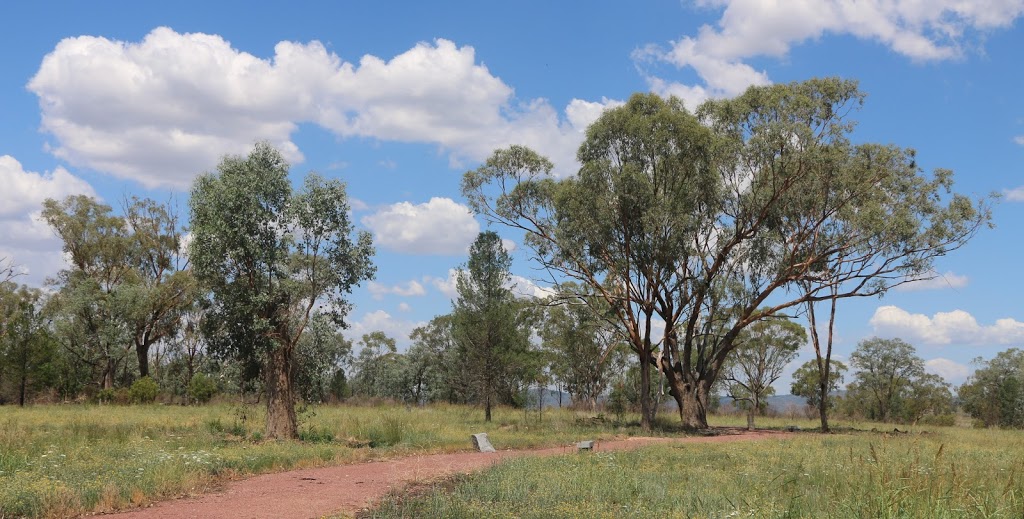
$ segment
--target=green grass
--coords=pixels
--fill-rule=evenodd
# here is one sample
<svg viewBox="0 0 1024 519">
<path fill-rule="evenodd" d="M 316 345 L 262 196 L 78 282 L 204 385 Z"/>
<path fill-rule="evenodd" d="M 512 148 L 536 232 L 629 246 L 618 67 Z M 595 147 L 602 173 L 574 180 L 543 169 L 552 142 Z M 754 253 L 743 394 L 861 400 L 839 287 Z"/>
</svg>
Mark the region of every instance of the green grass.
<svg viewBox="0 0 1024 519">
<path fill-rule="evenodd" d="M 640 432 L 635 427 L 623 428 L 576 419 L 581 416 L 567 411 L 546 410 L 541 424 L 534 413 L 526 419 L 521 410 L 497 409 L 492 424 L 485 424 L 480 409 L 452 406 L 407 409 L 393 406 L 367 407 L 325 406 L 303 416 L 299 432 L 306 442 L 262 442 L 263 408 L 221 405 L 204 407 L 153 406 L 41 406 L 25 408 L 0 407 L 0 517 L 64 517 L 120 509 L 187 493 L 208 490 L 225 480 L 245 475 L 296 468 L 345 463 L 406 454 L 470 449 L 469 434 L 485 431 L 498 449 L 550 446 L 586 438 L 603 438 Z"/>
<path fill-rule="evenodd" d="M 698 444 L 650 447 L 634 452 L 598 453 L 546 458 L 519 458 L 488 471 L 406 496 L 395 495 L 364 516 L 371 517 L 541 518 L 558 517 L 670 517 L 749 518 L 792 517 L 909 518 L 1024 517 L 1024 436 L 1019 432 L 934 427 L 929 434 L 890 435 L 871 433 L 828 435 L 802 433 L 786 439 L 716 444 Z"/>
</svg>

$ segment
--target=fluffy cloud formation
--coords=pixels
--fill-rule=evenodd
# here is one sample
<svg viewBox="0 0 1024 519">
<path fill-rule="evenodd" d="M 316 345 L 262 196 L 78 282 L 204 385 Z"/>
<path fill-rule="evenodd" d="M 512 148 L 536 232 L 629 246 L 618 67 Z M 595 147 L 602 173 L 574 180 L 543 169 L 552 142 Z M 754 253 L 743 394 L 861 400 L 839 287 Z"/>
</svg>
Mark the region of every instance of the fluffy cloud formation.
<svg viewBox="0 0 1024 519">
<path fill-rule="evenodd" d="M 1014 137 L 1014 142 L 1020 145 L 1024 145 L 1024 135 L 1021 135 Z"/>
<path fill-rule="evenodd" d="M 163 26 L 152 31 L 140 42 L 117 41 L 86 35 L 62 40 L 45 58 L 27 87 L 39 97 L 43 129 L 57 140 L 50 151 L 69 162 L 151 186 L 186 187 L 197 174 L 212 169 L 224 153 L 245 153 L 256 140 L 267 140 L 280 148 L 293 163 L 303 158 L 290 136 L 301 123 L 315 123 L 343 137 L 354 136 L 396 141 L 434 143 L 448 153 L 453 164 L 486 158 L 493 149 L 511 144 L 526 144 L 549 156 L 564 173 L 573 170 L 575 150 L 583 136 L 582 130 L 614 101 L 588 102 L 574 99 L 561 114 L 543 99 L 517 100 L 513 89 L 477 62 L 474 49 L 445 40 L 419 44 L 389 60 L 366 54 L 357 64 L 346 62 L 319 43 L 278 42 L 272 58 L 264 59 L 236 49 L 220 36 L 197 33 L 181 34 Z"/>
<path fill-rule="evenodd" d="M 426 294 L 425 287 L 415 280 L 411 280 L 403 284 L 399 284 L 392 286 L 387 286 L 371 280 L 368 284 L 368 288 L 374 299 L 380 300 L 386 295 L 391 294 L 408 297 L 411 296 L 421 296 Z"/>
<path fill-rule="evenodd" d="M 403 202 L 391 205 L 361 219 L 362 223 L 374 232 L 374 244 L 393 251 L 410 254 L 463 255 L 469 246 L 479 233 L 479 225 L 468 208 L 448 198 L 435 197 L 426 203 L 418 204 Z"/>
<path fill-rule="evenodd" d="M 931 61 L 957 58 L 983 32 L 1011 26 L 1024 11 L 1024 0 L 999 0 L 992 2 L 964 2 L 960 0 L 936 0 L 929 2 L 914 0 L 883 0 L 867 2 L 848 0 L 811 0 L 800 2 L 766 2 L 759 0 L 697 0 L 700 6 L 723 11 L 715 26 L 703 25 L 695 36 L 685 36 L 673 42 L 668 49 L 650 46 L 638 52 L 637 58 L 666 61 L 679 67 L 692 69 L 703 81 L 703 85 L 686 85 L 668 82 L 656 77 L 647 78 L 653 91 L 665 94 L 675 94 L 692 104 L 707 98 L 736 95 L 749 86 L 769 83 L 769 79 L 764 71 L 755 69 L 744 61 L 757 56 L 783 58 L 793 46 L 828 35 L 850 35 L 863 40 L 881 43 L 895 52 L 916 61 Z"/>
<path fill-rule="evenodd" d="M 945 358 L 935 358 L 925 362 L 925 367 L 926 371 L 940 376 L 947 381 L 955 385 L 962 384 L 973 371 L 970 367 Z"/>
<path fill-rule="evenodd" d="M 30 211 L 36 211 L 40 209 L 43 201 L 48 198 L 61 199 L 69 195 L 80 194 L 95 196 L 95 191 L 87 182 L 73 175 L 63 168 L 59 167 L 52 172 L 43 174 L 23 170 L 22 164 L 11 155 L 2 155 L 0 159 L 0 185 L 4 186 L 0 193 L 0 218 L 5 218 L 23 215 Z"/>
<path fill-rule="evenodd" d="M 409 336 L 415 328 L 426 325 L 426 322 L 416 322 L 395 318 L 385 311 L 377 310 L 364 314 L 360 320 L 349 323 L 349 327 L 343 334 L 354 342 L 360 340 L 364 334 L 368 334 L 375 331 L 382 331 L 388 336 L 395 339 L 400 350 L 405 350 L 411 342 Z"/>
<path fill-rule="evenodd" d="M 82 194 L 97 196 L 91 185 L 60 167 L 49 173 L 38 173 L 25 170 L 20 162 L 7 154 L 0 157 L 0 185 L 5 186 L 0 192 L 0 257 L 12 262 L 25 276 L 17 281 L 40 285 L 46 277 L 53 276 L 64 265 L 60 241 L 40 217 L 42 202 L 48 198 L 61 199 L 70 195 Z"/>
<path fill-rule="evenodd" d="M 451 300 L 455 300 L 458 296 L 457 285 L 457 281 L 459 273 L 458 269 L 449 269 L 447 278 L 441 278 L 430 276 L 424 276 L 423 281 L 433 286 L 439 291 Z"/>
<path fill-rule="evenodd" d="M 998 319 L 993 325 L 980 325 L 972 315 L 962 310 L 935 313 L 932 317 L 922 314 L 912 314 L 896 306 L 882 306 L 877 309 L 869 322 L 877 335 L 884 337 L 900 337 L 912 343 L 919 342 L 936 345 L 970 345 L 1011 344 L 1024 341 L 1024 323 L 1011 318 Z"/>
<path fill-rule="evenodd" d="M 959 275 L 947 270 L 944 274 L 934 273 L 932 279 L 916 281 L 900 285 L 896 290 L 905 292 L 931 290 L 937 290 L 953 288 L 953 289 L 966 287 L 970 279 L 964 275 Z"/>
</svg>

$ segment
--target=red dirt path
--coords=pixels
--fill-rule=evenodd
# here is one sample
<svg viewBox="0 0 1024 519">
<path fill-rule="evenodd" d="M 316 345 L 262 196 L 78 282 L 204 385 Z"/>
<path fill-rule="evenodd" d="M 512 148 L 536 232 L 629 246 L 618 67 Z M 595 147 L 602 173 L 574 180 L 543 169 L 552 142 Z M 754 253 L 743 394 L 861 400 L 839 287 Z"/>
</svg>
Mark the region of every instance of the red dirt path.
<svg viewBox="0 0 1024 519">
<path fill-rule="evenodd" d="M 335 515 L 351 515 L 368 507 L 394 489 L 417 483 L 428 482 L 458 473 L 467 473 L 491 466 L 505 459 L 527 455 L 548 456 L 575 452 L 574 445 L 536 450 L 509 450 L 492 453 L 468 452 L 424 455 L 395 459 L 267 474 L 229 483 L 219 492 L 157 503 L 151 507 L 103 516 L 121 519 L 248 518 L 306 519 Z M 656 443 L 710 443 L 752 440 L 785 436 L 785 433 L 764 431 L 751 432 L 736 430 L 722 430 L 723 435 L 702 437 L 660 438 L 634 437 L 626 439 L 596 442 L 594 451 L 628 450 Z"/>
</svg>

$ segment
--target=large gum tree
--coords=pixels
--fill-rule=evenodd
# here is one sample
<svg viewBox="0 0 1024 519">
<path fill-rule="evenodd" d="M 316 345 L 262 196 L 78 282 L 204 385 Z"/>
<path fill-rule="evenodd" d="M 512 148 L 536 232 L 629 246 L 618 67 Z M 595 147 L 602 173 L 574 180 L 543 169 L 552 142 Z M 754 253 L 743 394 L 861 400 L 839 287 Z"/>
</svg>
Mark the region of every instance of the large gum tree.
<svg viewBox="0 0 1024 519">
<path fill-rule="evenodd" d="M 746 326 L 808 303 L 881 293 L 893 285 L 933 276 L 933 260 L 965 244 L 990 218 L 984 202 L 951 193 L 951 175 L 945 170 L 928 176 L 917 167 L 913 151 L 892 145 L 852 144 L 850 113 L 861 105 L 864 97 L 854 81 L 831 78 L 753 88 L 734 99 L 708 101 L 691 114 L 677 98 L 666 100 L 652 94 L 635 94 L 626 105 L 606 111 L 589 129 L 578 153 L 579 174 L 561 180 L 551 176 L 552 163 L 528 149 L 516 146 L 497 151 L 482 167 L 464 174 L 463 192 L 476 212 L 522 231 L 535 259 L 557 278 L 577 280 L 593 289 L 617 312 L 619 326 L 640 361 L 655 365 L 668 384 L 685 427 L 705 428 L 710 391 Z M 653 411 L 649 401 L 642 401 L 642 425 L 649 428 Z M 641 395 L 651 382 L 644 376 Z"/>
<path fill-rule="evenodd" d="M 297 437 L 294 378 L 299 340 L 316 312 L 328 312 L 340 326 L 350 306 L 345 298 L 360 281 L 371 279 L 375 271 L 371 258 L 374 252 L 368 232 L 354 233 L 349 214 L 349 206 L 344 184 L 310 173 L 301 189 L 294 191 L 288 177 L 288 164 L 276 149 L 262 142 L 247 157 L 227 156 L 220 162 L 217 173 L 205 174 L 196 180 L 191 197 L 191 225 L 193 236 L 189 255 L 197 277 L 212 294 L 213 304 L 205 319 L 212 349 L 261 366 L 267 407 L 267 437 L 280 439 Z"/>
</svg>

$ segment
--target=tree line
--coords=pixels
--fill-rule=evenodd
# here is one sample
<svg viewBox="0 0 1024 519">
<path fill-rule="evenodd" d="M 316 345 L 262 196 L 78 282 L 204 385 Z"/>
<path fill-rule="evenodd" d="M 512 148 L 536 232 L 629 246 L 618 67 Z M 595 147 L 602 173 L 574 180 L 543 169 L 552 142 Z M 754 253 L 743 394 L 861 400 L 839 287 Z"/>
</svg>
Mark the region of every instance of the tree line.
<svg viewBox="0 0 1024 519">
<path fill-rule="evenodd" d="M 635 395 L 643 427 L 650 428 L 664 393 L 675 401 L 683 426 L 704 429 L 716 389 L 722 385 L 757 409 L 768 386 L 750 376 L 779 376 L 771 370 L 736 367 L 774 354 L 756 344 L 810 340 L 817 355 L 813 366 L 823 431 L 833 382 L 832 339 L 837 303 L 845 298 L 881 295 L 894 286 L 934 276 L 934 260 L 960 248 L 991 221 L 988 198 L 973 199 L 953 191 L 951 171 L 922 172 L 912 150 L 893 145 L 853 144 L 851 115 L 865 99 L 854 81 L 830 78 L 751 88 L 738 98 L 706 101 L 691 112 L 679 99 L 636 93 L 625 105 L 605 111 L 588 129 L 577 156 L 581 167 L 575 175 L 560 179 L 547 159 L 520 145 L 498 150 L 480 167 L 463 175 L 462 190 L 471 207 L 486 220 L 521 231 L 530 259 L 558 283 L 543 304 L 524 304 L 508 291 L 510 259 L 493 231 L 479 235 L 458 278 L 458 298 L 450 311 L 414 333 L 411 350 L 401 354 L 383 333 L 363 336 L 358 358 L 342 335 L 352 289 L 375 275 L 371 237 L 352 226 L 344 183 L 310 174 L 297 189 L 288 179 L 288 165 L 279 152 L 262 142 L 247 156 L 229 156 L 193 183 L 187 232 L 170 205 L 129 197 L 119 211 L 85 196 L 45 201 L 42 217 L 63 241 L 68 264 L 44 290 L 17 286 L 4 262 L 4 345 L 22 365 L 21 400 L 30 388 L 45 388 L 66 399 L 86 394 L 107 400 L 142 380 L 174 378 L 173 392 L 202 400 L 212 382 L 259 395 L 268 408 L 267 437 L 288 438 L 296 435 L 295 402 L 344 391 L 414 401 L 441 399 L 479 403 L 489 417 L 492 405 L 516 403 L 526 388 L 556 385 L 591 405 L 612 386 L 612 396 Z M 807 329 L 784 324 L 798 315 L 807 318 Z M 0 387 L 18 370 L 6 361 Z"/>
</svg>

